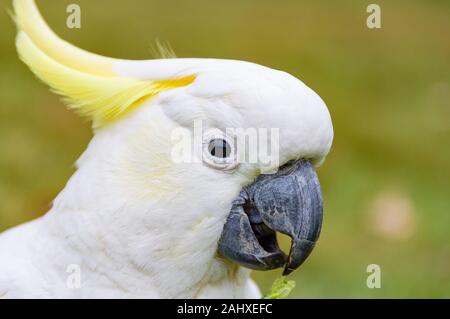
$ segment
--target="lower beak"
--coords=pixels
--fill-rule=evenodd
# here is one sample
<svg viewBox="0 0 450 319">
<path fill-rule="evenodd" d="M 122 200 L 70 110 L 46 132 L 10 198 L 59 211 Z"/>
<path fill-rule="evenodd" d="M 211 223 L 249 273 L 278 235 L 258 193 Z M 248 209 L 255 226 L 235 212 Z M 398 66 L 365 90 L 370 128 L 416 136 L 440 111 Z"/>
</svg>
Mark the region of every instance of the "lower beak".
<svg viewBox="0 0 450 319">
<path fill-rule="evenodd" d="M 322 222 L 322 199 L 319 181 L 312 164 L 306 160 L 300 160 L 283 165 L 275 175 L 260 175 L 254 183 L 242 189 L 239 195 L 234 201 L 219 243 L 219 252 L 229 259 L 245 267 L 258 270 L 266 270 L 284 267 L 283 275 L 287 275 L 300 266 L 310 254 L 319 236 Z M 279 247 L 276 236 L 276 231 L 291 237 L 292 241 L 290 251 L 287 256 Z"/>
</svg>

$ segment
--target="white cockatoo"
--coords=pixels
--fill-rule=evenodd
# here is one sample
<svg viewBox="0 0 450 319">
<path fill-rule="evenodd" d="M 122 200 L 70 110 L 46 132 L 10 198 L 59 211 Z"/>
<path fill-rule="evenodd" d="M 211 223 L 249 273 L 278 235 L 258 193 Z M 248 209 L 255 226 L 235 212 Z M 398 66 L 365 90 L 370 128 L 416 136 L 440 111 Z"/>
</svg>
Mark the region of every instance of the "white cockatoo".
<svg viewBox="0 0 450 319">
<path fill-rule="evenodd" d="M 333 130 L 329 113 L 322 99 L 299 80 L 286 73 L 248 62 L 213 59 L 161 59 L 133 61 L 108 58 L 86 52 L 66 42 L 53 33 L 42 18 L 33 0 L 14 0 L 14 9 L 18 32 L 16 43 L 20 57 L 36 76 L 64 98 L 69 107 L 92 121 L 94 135 L 87 149 L 77 162 L 77 170 L 54 201 L 51 210 L 41 218 L 0 234 L 0 297 L 7 298 L 258 298 L 262 295 L 250 276 L 250 269 L 264 270 L 284 267 L 284 275 L 297 268 L 309 255 L 319 235 L 322 218 L 322 201 L 320 187 L 314 168 L 322 163 L 332 144 Z M 244 147 L 236 142 L 237 129 L 249 130 L 276 129 L 278 140 L 271 140 L 271 149 L 277 150 L 277 159 L 267 171 L 266 161 L 238 160 Z M 189 160 L 177 159 L 180 140 L 191 140 L 194 149 Z M 276 236 L 277 231 L 293 238 L 290 251 L 286 256 L 278 246 Z M 195 125 L 201 122 L 201 131 Z"/>
</svg>

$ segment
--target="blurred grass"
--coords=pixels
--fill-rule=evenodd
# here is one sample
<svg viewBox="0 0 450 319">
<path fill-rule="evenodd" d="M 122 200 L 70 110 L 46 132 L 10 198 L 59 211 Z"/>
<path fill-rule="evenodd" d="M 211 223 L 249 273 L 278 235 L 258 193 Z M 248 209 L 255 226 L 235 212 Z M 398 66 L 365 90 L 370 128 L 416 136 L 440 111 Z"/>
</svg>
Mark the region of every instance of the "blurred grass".
<svg viewBox="0 0 450 319">
<path fill-rule="evenodd" d="M 367 1 L 232 0 L 224 1 L 198 0 L 129 0 L 125 3 L 117 0 L 76 0 L 82 9 L 82 29 L 73 31 L 65 27 L 65 8 L 71 1 L 38 0 L 39 6 L 52 27 L 65 39 L 88 50 L 110 56 L 134 59 L 150 58 L 150 47 L 155 38 L 170 41 L 179 57 L 210 57 L 249 60 L 293 73 L 318 92 L 328 104 L 334 122 L 335 140 L 332 152 L 319 172 L 324 193 L 325 217 L 321 238 L 311 258 L 293 276 L 298 284 L 291 297 L 450 297 L 450 1 L 376 1 L 382 8 L 382 30 L 369 30 L 365 25 Z M 0 188 L 0 231 L 43 214 L 73 172 L 73 164 L 91 138 L 90 126 L 65 109 L 61 102 L 33 77 L 17 58 L 14 46 L 15 29 L 4 8 L 10 8 L 10 1 L 0 0 Z M 399 194 L 408 200 L 412 208 L 406 214 L 418 224 L 407 238 L 399 238 L 379 230 L 372 220 L 373 202 L 383 193 Z M 366 266 L 372 263 L 380 264 L 382 271 L 382 289 L 366 288 Z M 253 274 L 266 293 L 280 271 Z M 395 218 L 399 209 L 391 211 Z"/>
</svg>

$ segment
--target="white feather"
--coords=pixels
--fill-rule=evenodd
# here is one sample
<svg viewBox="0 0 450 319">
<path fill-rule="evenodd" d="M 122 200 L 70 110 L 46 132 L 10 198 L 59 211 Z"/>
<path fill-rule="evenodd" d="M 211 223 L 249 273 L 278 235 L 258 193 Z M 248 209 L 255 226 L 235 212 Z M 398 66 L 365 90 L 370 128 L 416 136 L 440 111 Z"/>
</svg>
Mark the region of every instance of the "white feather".
<svg viewBox="0 0 450 319">
<path fill-rule="evenodd" d="M 294 158 L 309 158 L 319 165 L 330 150 L 333 137 L 331 118 L 322 99 L 299 80 L 286 73 L 247 62 L 209 59 L 181 59 L 138 61 L 109 60 L 103 60 L 116 76 L 145 80 L 171 79 L 196 74 L 196 80 L 190 85 L 163 92 L 116 121 L 97 130 L 87 149 L 77 163 L 77 170 L 54 202 L 52 209 L 43 217 L 8 231 L 0 235 L 0 298 L 161 298 L 260 298 L 260 292 L 249 276 L 250 272 L 218 257 L 217 245 L 232 202 L 242 187 L 252 181 L 262 168 L 257 164 L 240 165 L 233 173 L 221 172 L 201 163 L 177 164 L 171 160 L 172 141 L 170 137 L 173 130 L 180 127 L 192 135 L 194 120 L 203 120 L 207 128 L 278 128 L 280 133 L 280 164 Z M 76 50 L 51 35 L 42 44 L 52 54 L 76 65 Z M 16 0 L 16 8 L 23 8 L 22 29 L 37 37 L 46 30 L 33 33 L 34 28 L 26 23 L 27 13 L 40 20 L 32 0 Z M 79 265 L 81 272 L 81 288 L 72 288 L 67 285 L 69 265 Z M 51 40 L 72 54 L 59 56 L 47 40 Z M 82 64 L 85 70 L 100 57 L 79 53 L 90 62 Z"/>
</svg>

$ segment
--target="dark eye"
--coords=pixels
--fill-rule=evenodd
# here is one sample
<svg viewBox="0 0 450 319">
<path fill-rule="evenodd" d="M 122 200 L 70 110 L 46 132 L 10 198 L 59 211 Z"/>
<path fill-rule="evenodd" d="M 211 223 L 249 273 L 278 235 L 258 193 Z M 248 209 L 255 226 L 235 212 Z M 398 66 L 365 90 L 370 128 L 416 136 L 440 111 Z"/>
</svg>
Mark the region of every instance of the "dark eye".
<svg viewBox="0 0 450 319">
<path fill-rule="evenodd" d="M 214 139 L 209 142 L 208 149 L 210 154 L 215 157 L 220 158 L 226 158 L 230 156 L 231 152 L 231 148 L 228 142 L 223 139 Z"/>
</svg>

